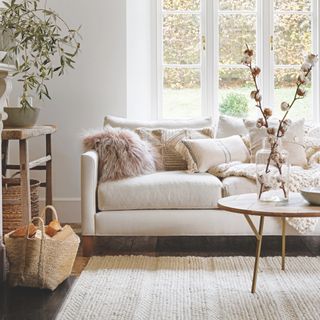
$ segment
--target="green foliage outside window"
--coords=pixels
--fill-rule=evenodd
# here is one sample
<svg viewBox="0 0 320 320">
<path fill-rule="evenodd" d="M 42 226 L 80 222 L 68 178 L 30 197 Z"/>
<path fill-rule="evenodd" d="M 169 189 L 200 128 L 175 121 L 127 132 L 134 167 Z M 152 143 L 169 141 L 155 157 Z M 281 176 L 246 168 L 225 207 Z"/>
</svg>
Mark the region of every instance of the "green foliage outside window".
<svg viewBox="0 0 320 320">
<path fill-rule="evenodd" d="M 236 93 L 228 93 L 223 99 L 219 107 L 219 110 L 221 114 L 237 117 L 245 117 L 248 115 L 249 107 L 248 100 L 246 96 L 242 94 Z"/>
<path fill-rule="evenodd" d="M 168 64 L 198 64 L 200 60 L 200 22 L 199 15 L 190 13 L 191 14 L 169 14 L 171 10 L 199 10 L 199 0 L 164 0 L 164 9 L 169 11 L 165 16 L 163 23 L 163 37 L 164 53 L 163 61 Z M 275 21 L 274 50 L 276 64 L 301 64 L 303 59 L 302 54 L 311 51 L 311 21 L 309 15 L 293 14 L 280 14 L 275 10 Z M 256 30 L 256 15 L 239 14 L 227 15 L 220 14 L 219 19 L 219 59 L 221 64 L 239 64 L 243 49 L 246 43 L 254 48 L 257 40 L 255 36 Z M 191 88 L 198 84 L 198 75 L 192 68 L 181 73 L 172 71 L 164 80 L 165 88 L 178 89 Z M 254 13 L 256 0 L 220 0 L 220 10 L 250 10 Z M 275 0 L 275 9 L 281 10 L 311 10 L 311 0 Z M 275 80 L 278 87 L 287 88 L 295 85 L 296 73 L 293 79 L 286 69 L 279 69 L 276 75 Z M 227 70 L 224 79 L 227 85 L 232 79 L 227 77 Z"/>
</svg>

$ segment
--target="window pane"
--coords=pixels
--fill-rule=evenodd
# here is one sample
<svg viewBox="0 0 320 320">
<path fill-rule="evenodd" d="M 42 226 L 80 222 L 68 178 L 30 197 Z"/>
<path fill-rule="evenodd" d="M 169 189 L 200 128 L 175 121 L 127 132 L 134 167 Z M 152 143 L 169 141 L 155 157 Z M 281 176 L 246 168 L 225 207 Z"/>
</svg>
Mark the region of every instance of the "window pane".
<svg viewBox="0 0 320 320">
<path fill-rule="evenodd" d="M 275 64 L 301 64 L 304 58 L 303 56 L 307 53 L 311 51 L 311 43 L 312 39 L 311 26 L 311 21 L 309 16 L 293 14 L 287 14 L 283 15 L 275 15 L 274 30 L 274 42 Z"/>
<path fill-rule="evenodd" d="M 246 68 L 220 68 L 219 73 L 219 109 L 220 113 L 237 117 L 241 117 L 241 118 L 249 116 L 256 117 L 257 113 L 257 109 L 255 106 L 254 100 L 250 98 L 250 92 L 254 90 L 254 86 L 253 82 L 251 78 L 250 71 Z"/>
<path fill-rule="evenodd" d="M 256 36 L 256 15 L 249 15 L 231 14 L 229 15 L 220 15 L 219 18 L 219 56 L 220 64 L 240 64 L 246 44 L 248 44 L 251 48 L 255 50 Z"/>
<path fill-rule="evenodd" d="M 182 68 L 165 68 L 164 73 L 164 81 L 163 104 L 163 118 L 183 118 L 198 117 L 202 115 L 201 104 L 200 73 L 200 69 Z"/>
<path fill-rule="evenodd" d="M 163 41 L 164 63 L 169 64 L 196 64 L 200 63 L 200 19 L 199 15 L 181 15 L 168 15 L 164 17 L 163 30 Z"/>
<path fill-rule="evenodd" d="M 256 0 L 220 0 L 220 10 L 255 10 L 256 4 Z"/>
<path fill-rule="evenodd" d="M 311 0 L 275 0 L 274 5 L 275 3 L 275 10 L 286 11 L 310 11 L 311 9 Z"/>
<path fill-rule="evenodd" d="M 163 8 L 166 10 L 200 10 L 200 0 L 164 0 L 163 4 Z"/>
<path fill-rule="evenodd" d="M 292 68 L 288 69 L 283 69 L 277 68 L 275 71 L 275 104 L 274 108 L 275 116 L 280 117 L 284 115 L 280 108 L 281 103 L 284 101 L 291 103 L 294 97 L 295 92 L 296 88 L 296 80 L 299 73 L 299 69 Z M 307 91 L 306 98 L 296 101 L 290 112 L 288 117 L 291 119 L 299 119 L 304 118 L 311 121 L 312 115 L 312 91 L 310 83 L 304 87 Z"/>
</svg>

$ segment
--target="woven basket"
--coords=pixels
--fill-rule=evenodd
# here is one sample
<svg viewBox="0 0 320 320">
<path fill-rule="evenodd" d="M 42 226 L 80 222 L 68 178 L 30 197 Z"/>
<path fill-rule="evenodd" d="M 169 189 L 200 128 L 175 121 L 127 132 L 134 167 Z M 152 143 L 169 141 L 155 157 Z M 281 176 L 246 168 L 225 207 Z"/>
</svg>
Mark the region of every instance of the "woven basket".
<svg viewBox="0 0 320 320">
<path fill-rule="evenodd" d="M 22 220 L 22 203 L 21 182 L 21 178 L 3 178 L 2 183 L 3 214 L 3 234 L 8 233 L 16 229 L 21 226 Z M 37 180 L 32 180 L 31 178 L 30 183 L 31 216 L 35 217 L 39 215 L 39 190 L 40 182 Z"/>
<path fill-rule="evenodd" d="M 35 217 L 31 221 L 39 221 L 40 230 L 34 238 L 10 238 L 10 233 L 4 236 L 7 255 L 9 263 L 8 283 L 12 286 L 19 286 L 45 288 L 53 290 L 61 283 L 70 276 L 79 245 L 80 241 L 79 237 L 74 233 L 64 240 L 56 240 L 45 235 L 43 218 Z M 58 220 L 56 211 L 52 206 L 48 206 L 43 209 L 41 216 L 45 214 L 45 209 L 50 208 L 53 212 L 55 220 Z"/>
</svg>

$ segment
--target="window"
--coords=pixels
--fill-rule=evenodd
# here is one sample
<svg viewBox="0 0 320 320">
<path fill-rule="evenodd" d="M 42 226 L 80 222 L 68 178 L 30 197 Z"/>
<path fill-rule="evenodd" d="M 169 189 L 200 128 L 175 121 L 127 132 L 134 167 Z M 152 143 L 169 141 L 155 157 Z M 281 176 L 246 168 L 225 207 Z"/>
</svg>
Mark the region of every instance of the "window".
<svg viewBox="0 0 320 320">
<path fill-rule="evenodd" d="M 279 106 L 282 101 L 288 100 L 288 97 L 292 97 L 295 84 L 295 80 L 299 71 L 302 61 L 301 53 L 305 54 L 312 51 L 312 9 L 311 0 L 288 1 L 276 0 L 274 2 L 273 52 L 274 68 L 274 111 L 277 116 L 281 114 Z M 291 118 L 304 117 L 309 120 L 312 119 L 312 90 L 311 83 L 307 85 L 308 95 L 303 99 L 298 101 L 290 113 Z"/>
<path fill-rule="evenodd" d="M 254 102 L 248 98 L 252 89 L 252 85 L 250 75 L 246 67 L 241 64 L 242 53 L 246 44 L 257 53 L 257 5 L 255 0 L 238 1 L 223 0 L 219 1 L 218 14 L 218 56 L 218 95 L 219 113 L 240 117 L 244 117 L 251 113 L 255 113 Z"/>
<path fill-rule="evenodd" d="M 203 51 L 201 47 L 202 35 L 202 20 L 203 1 L 199 0 L 163 0 L 161 4 L 160 13 L 161 41 L 160 45 L 161 53 L 160 72 L 160 97 L 159 101 L 160 107 L 160 117 L 169 118 L 196 117 L 202 115 L 202 90 L 203 76 L 202 65 L 203 59 L 202 55 Z"/>
<path fill-rule="evenodd" d="M 295 80 L 304 56 L 309 52 L 318 52 L 319 32 L 318 18 L 319 14 L 319 0 L 197 0 L 159 0 L 158 46 L 158 116 L 164 118 L 194 117 L 204 115 L 217 115 L 221 113 L 240 117 L 256 115 L 256 110 L 249 94 L 253 87 L 249 72 L 240 62 L 246 43 L 256 51 L 255 63 L 261 67 L 263 76 L 259 79 L 263 97 L 263 105 L 273 108 L 275 116 L 282 114 L 279 107 L 282 101 L 290 101 L 294 93 Z M 299 101 L 291 113 L 291 118 L 303 117 L 307 119 L 316 118 L 320 121 L 319 106 L 319 76 L 317 67 L 308 86 L 308 94 L 306 98 Z"/>
</svg>

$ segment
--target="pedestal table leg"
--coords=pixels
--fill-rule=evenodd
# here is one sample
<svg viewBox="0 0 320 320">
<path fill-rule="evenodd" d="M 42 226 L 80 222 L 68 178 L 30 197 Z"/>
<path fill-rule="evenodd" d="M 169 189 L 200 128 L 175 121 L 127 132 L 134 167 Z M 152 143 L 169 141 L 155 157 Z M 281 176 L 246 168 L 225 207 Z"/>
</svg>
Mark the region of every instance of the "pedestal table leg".
<svg viewBox="0 0 320 320">
<path fill-rule="evenodd" d="M 252 285 L 251 293 L 255 293 L 256 289 L 257 276 L 259 265 L 259 260 L 261 252 L 262 239 L 263 233 L 264 220 L 264 216 L 262 216 L 260 217 L 259 230 L 258 235 L 256 235 L 257 240 L 256 251 L 256 255 L 254 269 Z"/>
<path fill-rule="evenodd" d="M 282 219 L 281 217 L 282 231 L 282 255 L 281 268 L 284 272 L 285 268 L 285 264 L 286 246 L 286 219 L 284 216 Z"/>
</svg>

